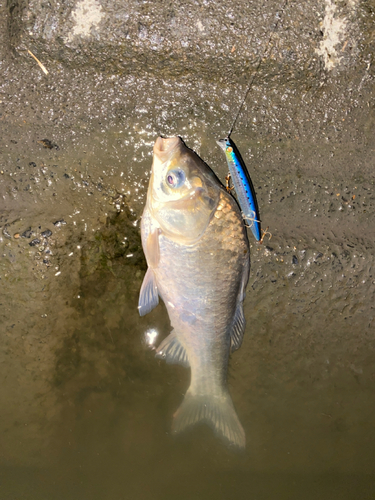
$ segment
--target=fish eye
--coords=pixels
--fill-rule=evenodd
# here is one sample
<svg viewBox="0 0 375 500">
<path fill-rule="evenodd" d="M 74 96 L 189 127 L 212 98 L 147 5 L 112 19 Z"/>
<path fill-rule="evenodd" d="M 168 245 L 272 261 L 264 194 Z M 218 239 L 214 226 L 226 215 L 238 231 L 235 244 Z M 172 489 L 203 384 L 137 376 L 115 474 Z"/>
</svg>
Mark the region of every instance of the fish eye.
<svg viewBox="0 0 375 500">
<path fill-rule="evenodd" d="M 166 180 L 167 184 L 171 187 L 173 188 L 177 188 L 181 187 L 184 183 L 186 179 L 186 177 L 184 171 L 179 169 L 174 169 L 176 170 L 171 170 L 167 173 Z"/>
</svg>

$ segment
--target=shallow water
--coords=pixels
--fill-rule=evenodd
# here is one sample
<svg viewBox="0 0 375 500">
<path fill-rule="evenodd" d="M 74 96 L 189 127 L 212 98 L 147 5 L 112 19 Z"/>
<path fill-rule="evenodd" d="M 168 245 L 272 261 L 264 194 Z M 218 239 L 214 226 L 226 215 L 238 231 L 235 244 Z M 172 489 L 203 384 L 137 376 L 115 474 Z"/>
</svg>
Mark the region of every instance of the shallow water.
<svg viewBox="0 0 375 500">
<path fill-rule="evenodd" d="M 30 224 L 41 243 L 30 247 L 30 238 L 14 238 L 30 225 L 26 216 L 8 223 L 2 242 L 2 280 L 9 292 L 3 299 L 4 348 L 2 355 L 3 376 L 2 391 L 3 405 L 1 458 L 2 498 L 44 499 L 165 498 L 203 499 L 214 498 L 320 498 L 335 499 L 374 498 L 373 460 L 375 448 L 374 415 L 373 322 L 374 287 L 372 242 L 359 228 L 336 225 L 336 236 L 330 228 L 329 215 L 351 217 L 351 209 L 335 192 L 351 191 L 371 206 L 374 197 L 365 185 L 341 186 L 320 178 L 296 180 L 262 171 L 257 184 L 263 219 L 271 224 L 272 238 L 259 247 L 250 234 L 252 265 L 245 306 L 247 326 L 243 347 L 231 357 L 229 380 L 230 391 L 247 436 L 247 450 L 242 454 L 226 448 L 204 425 L 177 437 L 170 435 L 171 418 L 189 384 L 188 370 L 156 360 L 145 340 L 145 333 L 153 327 L 163 339 L 170 331 L 169 321 L 163 304 L 143 319 L 137 315 L 138 294 L 146 266 L 140 244 L 139 222 L 147 181 L 129 170 L 122 176 L 119 168 L 113 168 L 113 175 L 121 179 L 129 175 L 138 187 L 130 201 L 111 191 L 111 170 L 107 170 L 103 186 L 76 184 L 70 169 L 66 196 L 56 207 L 47 200 L 36 225 L 35 213 Z M 288 205 L 306 207 L 306 202 L 314 216 L 306 219 L 306 212 L 287 210 Z M 151 159 L 149 155 L 140 166 L 147 172 Z M 78 194 L 77 207 L 73 210 L 69 198 Z M 45 239 L 40 232 L 51 227 L 52 235 Z M 110 130 L 107 141 L 115 140 L 118 132 Z M 50 224 L 62 215 L 67 224 Z M 61 153 L 61 163 L 70 165 Z M 16 209 L 9 203 L 9 214 Z"/>
</svg>

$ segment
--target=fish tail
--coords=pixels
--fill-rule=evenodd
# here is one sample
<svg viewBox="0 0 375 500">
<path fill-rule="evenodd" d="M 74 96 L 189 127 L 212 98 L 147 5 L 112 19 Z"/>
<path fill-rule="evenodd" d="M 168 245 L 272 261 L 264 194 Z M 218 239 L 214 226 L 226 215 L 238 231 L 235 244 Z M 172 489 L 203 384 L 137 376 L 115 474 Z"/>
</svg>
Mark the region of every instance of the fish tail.
<svg viewBox="0 0 375 500">
<path fill-rule="evenodd" d="M 205 422 L 225 441 L 239 448 L 245 448 L 246 441 L 245 437 L 245 433 L 236 413 L 229 393 L 225 393 L 221 396 L 205 395 L 194 395 L 188 390 L 182 403 L 174 415 L 172 430 L 174 433 L 178 433 L 199 422 Z"/>
</svg>

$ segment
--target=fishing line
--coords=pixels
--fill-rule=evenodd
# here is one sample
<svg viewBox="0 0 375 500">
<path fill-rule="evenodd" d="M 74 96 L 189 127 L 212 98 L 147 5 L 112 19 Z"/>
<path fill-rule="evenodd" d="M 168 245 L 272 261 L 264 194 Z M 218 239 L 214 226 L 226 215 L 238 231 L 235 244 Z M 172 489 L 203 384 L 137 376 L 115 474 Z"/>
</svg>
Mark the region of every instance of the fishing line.
<svg viewBox="0 0 375 500">
<path fill-rule="evenodd" d="M 236 115 L 230 130 L 227 136 L 229 138 L 233 131 L 236 123 L 244 105 L 250 91 L 255 78 L 263 61 L 265 58 L 273 36 L 277 29 L 279 23 L 281 19 L 287 5 L 288 1 L 289 0 L 285 0 L 285 2 L 280 12 L 281 13 L 277 12 L 275 16 L 276 22 L 273 29 L 270 34 L 268 41 L 262 54 L 259 58 L 259 60 L 251 79 L 248 86 L 245 94 L 238 111 Z"/>
</svg>

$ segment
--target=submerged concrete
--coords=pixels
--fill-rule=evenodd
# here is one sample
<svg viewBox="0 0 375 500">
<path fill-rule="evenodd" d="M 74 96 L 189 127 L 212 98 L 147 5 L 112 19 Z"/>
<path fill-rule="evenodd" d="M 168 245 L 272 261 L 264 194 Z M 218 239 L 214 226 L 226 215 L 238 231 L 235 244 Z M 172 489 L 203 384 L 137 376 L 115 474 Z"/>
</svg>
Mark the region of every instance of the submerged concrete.
<svg viewBox="0 0 375 500">
<path fill-rule="evenodd" d="M 125 487 L 131 498 L 227 498 L 234 487 L 236 498 L 247 498 L 251 486 L 263 498 L 328 498 L 373 498 L 374 412 L 374 189 L 374 10 L 371 1 L 287 3 L 238 122 L 233 136 L 247 164 L 257 192 L 263 226 L 273 234 L 261 247 L 252 241 L 252 267 L 245 305 L 247 328 L 243 347 L 232 356 L 229 384 L 249 444 L 245 456 L 237 457 L 227 450 L 203 427 L 174 442 L 169 436 L 170 420 L 188 384 L 188 371 L 157 362 L 143 341 L 145 330 L 155 327 L 163 338 L 171 328 L 163 306 L 140 320 L 136 300 L 146 266 L 140 244 L 139 221 L 145 199 L 155 137 L 179 134 L 213 169 L 223 182 L 226 172 L 225 157 L 214 141 L 227 134 L 270 36 L 276 13 L 283 10 L 277 2 L 222 4 L 211 2 L 166 3 L 89 1 L 85 2 L 10 2 L 0 7 L 1 76 L 0 87 L 0 287 L 1 462 L 9 497 L 22 494 L 27 498 L 79 498 L 120 498 Z M 155 488 L 150 492 L 144 481 L 145 469 Z M 31 51 L 47 69 L 47 75 L 27 51 Z"/>
</svg>

